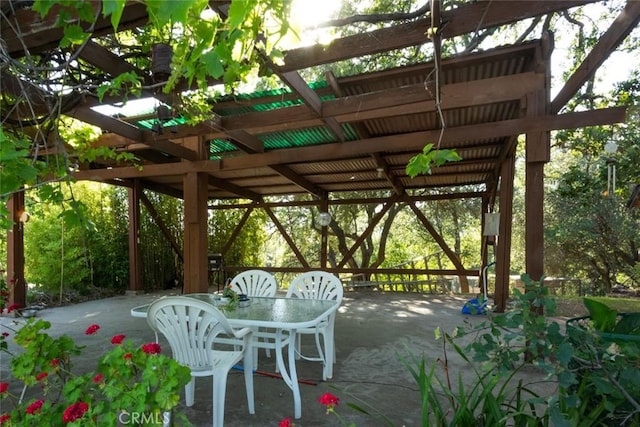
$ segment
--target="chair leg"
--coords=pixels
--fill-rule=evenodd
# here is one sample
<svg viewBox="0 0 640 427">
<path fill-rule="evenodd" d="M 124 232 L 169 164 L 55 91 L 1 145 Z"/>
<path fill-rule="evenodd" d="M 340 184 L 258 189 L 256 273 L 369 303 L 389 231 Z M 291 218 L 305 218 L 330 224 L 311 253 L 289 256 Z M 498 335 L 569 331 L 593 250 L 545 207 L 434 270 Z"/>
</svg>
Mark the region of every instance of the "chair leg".
<svg viewBox="0 0 640 427">
<path fill-rule="evenodd" d="M 258 367 L 258 363 L 259 349 L 256 347 L 254 347 L 253 351 L 252 362 L 254 369 L 257 369 Z"/>
<path fill-rule="evenodd" d="M 213 374 L 213 427 L 224 427 L 224 413 L 226 389 L 226 385 L 228 372 L 226 371 L 215 370 Z"/>
<path fill-rule="evenodd" d="M 244 373 L 245 385 L 247 397 L 248 409 L 250 414 L 255 414 L 254 393 L 253 366 L 251 366 L 251 361 L 253 358 L 252 354 L 245 355 L 243 365 L 244 363 Z M 257 349 L 254 348 L 251 352 L 253 353 L 257 353 Z"/>
<path fill-rule="evenodd" d="M 271 358 L 271 352 L 269 348 L 264 348 L 266 357 Z M 269 340 L 267 338 L 263 338 L 263 341 L 266 342 Z M 257 369 L 257 364 L 253 367 Z"/>
<path fill-rule="evenodd" d="M 296 345 L 297 349 L 295 357 L 297 361 L 298 360 L 301 358 L 301 340 L 303 335 L 301 334 L 297 334 L 296 341 Z"/>
<path fill-rule="evenodd" d="M 319 360 L 323 363 L 323 380 L 325 381 L 330 378 L 329 374 L 332 372 L 328 370 L 329 357 L 326 354 L 328 349 L 327 344 L 326 337 L 325 333 L 321 332 L 316 329 L 314 336 L 317 349 L 317 352 L 319 356 Z M 322 334 L 324 341 L 324 351 L 320 343 L 320 335 Z"/>
<path fill-rule="evenodd" d="M 195 381 L 195 377 L 192 376 L 190 381 L 185 387 L 185 403 L 187 407 L 189 407 L 193 406 L 194 402 Z"/>
<path fill-rule="evenodd" d="M 326 331 L 322 333 L 324 342 L 325 356 L 325 360 L 326 378 L 331 379 L 333 375 L 333 366 L 335 362 L 336 358 L 335 353 L 335 345 L 333 337 L 333 334 L 328 333 Z"/>
</svg>

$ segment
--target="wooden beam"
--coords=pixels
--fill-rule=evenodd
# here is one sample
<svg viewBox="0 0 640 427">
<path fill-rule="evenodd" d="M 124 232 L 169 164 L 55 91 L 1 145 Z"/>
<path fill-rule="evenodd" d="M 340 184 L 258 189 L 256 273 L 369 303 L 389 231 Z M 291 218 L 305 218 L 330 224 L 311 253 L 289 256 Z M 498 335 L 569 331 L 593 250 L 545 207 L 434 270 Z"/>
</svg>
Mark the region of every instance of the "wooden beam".
<svg viewBox="0 0 640 427">
<path fill-rule="evenodd" d="M 435 111 L 434 98 L 430 92 L 426 91 L 422 83 L 394 89 L 338 98 L 323 102 L 323 113 L 325 117 L 334 117 L 339 123 L 356 122 L 380 118 Z M 475 106 L 485 104 L 518 100 L 531 91 L 539 89 L 544 83 L 544 76 L 536 73 L 522 73 L 514 75 L 447 85 L 442 86 L 442 109 L 448 109 Z M 221 127 L 226 130 L 243 129 L 249 133 L 256 134 L 318 126 L 324 123 L 304 106 L 276 110 L 244 114 L 236 117 L 232 116 L 222 118 Z"/>
<path fill-rule="evenodd" d="M 401 200 L 404 201 L 412 200 L 416 202 L 424 201 L 445 200 L 455 200 L 471 198 L 480 198 L 484 197 L 488 194 L 484 192 L 461 192 L 423 195 L 417 196 L 403 194 Z M 331 200 L 327 200 L 328 206 L 355 205 L 368 204 L 377 205 L 386 203 L 389 199 L 388 197 L 373 197 L 371 198 L 362 198 Z M 271 202 L 262 202 L 264 206 L 268 206 L 272 208 L 281 207 L 321 206 L 321 200 L 297 200 L 295 201 Z M 241 209 L 247 208 L 251 204 L 243 203 L 237 204 L 217 204 L 208 208 L 212 210 Z"/>
<path fill-rule="evenodd" d="M 261 200 L 261 196 L 254 192 L 249 190 L 230 183 L 224 180 L 212 176 L 208 176 L 208 182 L 210 186 L 216 187 L 250 200 Z"/>
<path fill-rule="evenodd" d="M 270 167 L 276 172 L 280 175 L 287 179 L 307 192 L 317 197 L 322 197 L 326 192 L 317 186 L 302 176 L 294 172 L 289 168 L 285 166 L 281 165 L 271 165 Z"/>
<path fill-rule="evenodd" d="M 292 88 L 304 101 L 325 123 L 338 140 L 345 141 L 344 132 L 340 126 L 333 117 L 324 117 L 323 103 L 319 97 L 307 84 L 298 73 L 299 72 L 289 71 L 291 72 L 279 73 L 280 78 L 284 80 L 286 84 Z"/>
<path fill-rule="evenodd" d="M 210 138 L 224 138 L 228 135 L 241 142 L 246 149 L 257 149 L 257 143 L 249 140 L 247 134 L 258 134 L 279 131 L 324 126 L 324 121 L 306 106 L 297 106 L 284 109 L 219 118 L 213 123 L 206 123 L 194 126 L 179 126 L 176 134 L 155 135 L 150 132 L 142 133 L 142 142 L 149 144 L 151 140 L 176 139 L 205 134 Z M 399 88 L 352 96 L 322 102 L 323 114 L 324 118 L 333 117 L 340 123 L 347 123 L 353 124 L 364 120 L 417 113 L 434 112 L 435 108 L 433 96 L 424 89 L 423 83 Z M 447 85 L 442 86 L 443 99 L 442 104 L 444 109 L 474 106 L 492 103 L 519 100 L 527 93 L 538 89 L 544 82 L 544 77 L 537 73 L 520 73 L 520 74 Z M 94 144 L 107 146 L 127 144 L 126 141 L 103 136 Z M 234 133 L 241 130 L 245 133 Z M 119 133 L 115 128 L 112 132 Z"/>
<path fill-rule="evenodd" d="M 301 265 L 307 269 L 309 269 L 309 265 L 304 256 L 298 248 L 295 242 L 291 237 L 270 208 L 266 206 L 261 206 L 271 219 L 273 223 L 279 231 L 281 235 L 289 245 L 292 250 L 296 256 Z"/>
<path fill-rule="evenodd" d="M 372 153 L 372 157 L 375 161 L 377 166 L 377 170 L 381 170 L 384 177 L 389 183 L 394 190 L 396 194 L 400 194 L 404 193 L 404 188 L 397 178 L 396 180 L 389 172 L 389 166 L 382 155 L 379 153 Z M 336 96 L 340 98 L 345 97 L 345 94 L 337 78 L 330 70 L 325 73 L 327 83 Z M 354 122 L 352 125 L 356 132 L 358 139 L 368 139 L 371 135 L 362 122 Z"/>
<path fill-rule="evenodd" d="M 43 18 L 29 7 L 22 8 L 9 15 L 8 18 L 13 25 L 0 25 L 0 34 L 7 52 L 10 57 L 22 57 L 27 53 L 36 54 L 45 50 L 57 47 L 63 35 L 63 31 L 61 27 L 55 25 L 59 18 L 61 7 L 56 5 L 52 7 L 48 14 Z M 119 31 L 133 28 L 145 24 L 148 17 L 146 4 L 137 2 L 128 2 L 123 11 L 118 28 Z M 92 34 L 94 36 L 100 36 L 113 33 L 113 29 L 110 16 L 105 17 L 101 14 L 97 14 L 98 18 L 94 24 Z M 95 2 L 95 7 L 101 7 L 101 2 Z M 82 25 L 88 28 L 89 23 L 83 23 Z"/>
<path fill-rule="evenodd" d="M 81 170 L 72 174 L 76 179 L 101 181 L 107 179 L 179 175 L 191 171 L 214 173 L 221 170 L 234 170 L 281 164 L 340 159 L 378 152 L 421 150 L 427 141 L 435 141 L 439 134 L 439 129 L 373 138 L 348 142 L 274 150 L 268 152 L 225 159 L 221 161 L 202 161 L 146 166 L 141 170 L 135 167 L 94 170 Z M 442 148 L 458 148 L 456 144 L 470 139 L 479 140 L 518 135 L 530 132 L 578 128 L 624 122 L 626 113 L 626 107 L 614 107 L 588 111 L 538 117 L 530 117 L 480 124 L 447 128 L 442 141 Z"/>
<path fill-rule="evenodd" d="M 254 136 L 242 129 L 235 129 L 225 133 L 234 140 L 234 144 L 242 151 L 253 154 L 253 153 L 257 153 L 264 152 L 264 143 Z"/>
<path fill-rule="evenodd" d="M 149 77 L 141 71 L 106 48 L 91 40 L 82 46 L 82 48 L 79 53 L 79 57 L 88 63 L 98 68 L 112 76 L 117 76 L 124 73 L 133 72 L 145 78 Z"/>
<path fill-rule="evenodd" d="M 259 139 L 254 136 L 249 134 L 243 130 L 235 130 L 227 133 L 244 152 L 250 153 L 264 152 L 264 145 Z M 276 165 L 272 167 L 275 172 L 289 180 L 311 194 L 318 196 L 324 192 L 317 187 L 317 186 L 285 166 L 281 165 Z"/>
<path fill-rule="evenodd" d="M 592 78 L 601 65 L 622 42 L 637 25 L 640 20 L 640 1 L 634 0 L 629 0 L 623 10 L 613 22 L 609 28 L 600 38 L 597 43 L 574 73 L 570 77 L 551 103 L 550 113 L 555 113 L 559 112 L 588 80 Z"/>
<path fill-rule="evenodd" d="M 170 244 L 175 254 L 177 255 L 181 262 L 184 262 L 184 258 L 182 250 L 176 241 L 173 235 L 160 215 L 146 195 L 142 191 L 140 194 L 140 199 L 143 203 L 149 212 L 151 216 L 158 226 L 162 233 Z"/>
<path fill-rule="evenodd" d="M 329 45 L 316 45 L 289 50 L 284 53 L 285 64 L 278 69 L 283 72 L 304 69 L 310 67 L 416 45 L 424 44 L 427 40 L 426 33 L 431 26 L 431 18 L 425 18 L 407 23 L 333 40 Z M 601 0 L 584 0 L 568 1 L 564 0 L 542 1 L 517 0 L 513 1 L 501 1 L 483 0 L 468 3 L 454 9 L 443 11 L 441 17 L 443 23 L 442 36 L 445 39 L 525 19 L 595 2 Z"/>
<path fill-rule="evenodd" d="M 444 239 L 426 217 L 422 211 L 413 203 L 408 203 L 409 206 L 419 220 L 445 253 L 449 259 L 456 268 L 458 272 L 462 293 L 469 293 L 469 285 L 466 276 L 462 273 L 465 269 L 458 255 L 449 247 Z"/>
<path fill-rule="evenodd" d="M 147 143 L 148 148 L 169 154 L 178 158 L 193 161 L 199 160 L 200 158 L 197 152 L 167 140 L 161 139 L 151 142 Z"/>
<path fill-rule="evenodd" d="M 105 131 L 114 133 L 128 139 L 131 142 L 142 142 L 143 131 L 138 127 L 105 115 L 91 109 L 90 107 L 98 104 L 91 100 L 87 100 L 83 106 L 78 106 L 67 113 L 68 115 L 86 123 L 96 126 Z"/>
<path fill-rule="evenodd" d="M 232 232 L 231 236 L 229 237 L 227 241 L 224 245 L 221 251 L 221 255 L 222 254 L 224 258 L 234 243 L 238 235 L 239 235 L 250 216 L 254 209 L 258 204 L 256 200 L 253 204 L 247 207 L 245 213 L 237 224 L 237 225 Z"/>
<path fill-rule="evenodd" d="M 280 164 L 340 159 L 376 152 L 385 152 L 419 150 L 429 141 L 436 141 L 439 135 L 439 130 L 430 130 L 368 139 L 334 144 L 275 150 L 266 153 L 226 159 L 224 163 L 224 169 L 239 169 Z M 472 125 L 447 128 L 443 136 L 441 148 L 460 148 L 455 144 L 468 140 L 480 140 L 524 134 L 528 132 L 577 128 L 624 122 L 626 113 L 626 107 L 614 107 L 603 109 L 537 117 L 530 117 Z"/>
<path fill-rule="evenodd" d="M 359 237 L 355 241 L 352 246 L 346 254 L 342 254 L 343 258 L 338 265 L 338 268 L 342 268 L 348 262 L 353 259 L 353 255 L 357 249 L 372 232 L 383 217 L 396 202 L 400 199 L 401 195 L 395 194 L 390 197 L 380 210 L 378 211 L 365 230 L 361 232 Z"/>
</svg>

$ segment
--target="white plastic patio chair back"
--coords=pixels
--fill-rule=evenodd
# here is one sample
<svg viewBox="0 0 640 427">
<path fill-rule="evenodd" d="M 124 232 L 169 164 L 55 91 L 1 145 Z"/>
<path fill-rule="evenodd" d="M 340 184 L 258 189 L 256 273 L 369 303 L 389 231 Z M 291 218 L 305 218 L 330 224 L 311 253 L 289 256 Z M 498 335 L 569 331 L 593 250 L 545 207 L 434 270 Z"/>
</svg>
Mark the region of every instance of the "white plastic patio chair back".
<svg viewBox="0 0 640 427">
<path fill-rule="evenodd" d="M 235 276 L 230 283 L 233 290 L 239 294 L 244 294 L 248 296 L 274 297 L 278 289 L 278 285 L 274 276 L 268 272 L 255 269 L 242 272 Z"/>
<path fill-rule="evenodd" d="M 224 407 L 227 377 L 231 368 L 242 360 L 244 364 L 244 373 L 249 413 L 255 414 L 254 402 L 252 352 L 249 342 L 251 330 L 247 328 L 236 330 L 232 328 L 222 313 L 215 307 L 205 302 L 182 296 L 160 298 L 152 303 L 147 311 L 147 321 L 156 334 L 156 340 L 159 332 L 166 338 L 171 348 L 175 360 L 191 369 L 191 380 L 185 388 L 186 406 L 192 406 L 194 402 L 195 376 L 213 376 L 213 426 L 224 426 Z M 236 338 L 245 344 L 235 349 L 214 349 L 213 342 L 218 334 L 226 334 Z"/>
<path fill-rule="evenodd" d="M 343 288 L 340 279 L 336 276 L 330 273 L 323 271 L 310 271 L 301 274 L 294 278 L 290 285 L 287 293 L 287 297 L 293 297 L 309 299 L 337 300 L 341 303 L 343 296 Z"/>
<path fill-rule="evenodd" d="M 333 372 L 333 366 L 336 356 L 335 348 L 334 331 L 335 319 L 337 311 L 335 309 L 327 318 L 323 320 L 314 328 L 301 329 L 297 331 L 298 335 L 297 346 L 297 354 L 301 357 L 307 360 L 317 360 L 323 362 L 323 379 L 332 378 Z M 298 275 L 291 283 L 287 293 L 287 297 L 291 297 L 311 299 L 336 300 L 340 305 L 343 298 L 343 288 L 342 283 L 338 277 L 330 273 L 322 271 L 310 271 Z M 301 336 L 310 334 L 314 334 L 319 357 L 307 357 L 301 354 Z M 320 346 L 320 335 L 322 335 L 324 345 Z"/>
<path fill-rule="evenodd" d="M 274 297 L 278 289 L 278 284 L 275 278 L 271 273 L 262 270 L 254 269 L 241 272 L 233 277 L 230 283 L 231 288 L 238 294 L 244 294 L 250 297 Z M 270 349 L 276 349 L 275 342 L 276 336 L 274 331 L 268 331 L 263 328 L 254 328 L 253 333 L 254 357 L 253 363 L 254 369 L 258 369 L 258 353 L 257 348 L 263 348 L 267 357 L 271 357 Z M 228 342 L 230 341 L 220 340 L 217 342 Z"/>
</svg>

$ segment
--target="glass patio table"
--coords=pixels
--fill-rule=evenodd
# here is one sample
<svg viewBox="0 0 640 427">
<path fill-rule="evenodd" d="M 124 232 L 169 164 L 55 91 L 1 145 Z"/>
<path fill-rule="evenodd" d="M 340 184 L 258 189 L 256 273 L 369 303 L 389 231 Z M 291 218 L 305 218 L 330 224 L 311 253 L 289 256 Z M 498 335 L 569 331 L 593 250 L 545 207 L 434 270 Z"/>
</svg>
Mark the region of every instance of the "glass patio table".
<svg viewBox="0 0 640 427">
<path fill-rule="evenodd" d="M 323 319 L 337 309 L 339 305 L 336 301 L 279 297 L 250 297 L 250 304 L 246 307 L 237 307 L 226 311 L 214 294 L 200 293 L 182 295 L 209 303 L 221 309 L 233 328 L 249 327 L 254 328 L 262 327 L 276 329 L 276 360 L 281 376 L 293 393 L 294 405 L 294 417 L 297 419 L 301 417 L 301 399 L 296 367 L 295 348 L 296 333 L 298 329 L 314 327 Z M 284 364 L 281 334 L 289 334 L 288 355 L 288 369 Z M 147 311 L 150 304 L 131 308 L 131 316 L 146 318 Z"/>
</svg>

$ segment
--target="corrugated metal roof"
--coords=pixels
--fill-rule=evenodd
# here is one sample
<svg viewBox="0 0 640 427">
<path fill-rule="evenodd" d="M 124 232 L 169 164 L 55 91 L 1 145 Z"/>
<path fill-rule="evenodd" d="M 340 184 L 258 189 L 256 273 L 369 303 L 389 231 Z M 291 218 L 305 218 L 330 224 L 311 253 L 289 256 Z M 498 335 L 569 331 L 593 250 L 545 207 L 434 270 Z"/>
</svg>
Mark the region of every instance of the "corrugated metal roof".
<svg viewBox="0 0 640 427">
<path fill-rule="evenodd" d="M 336 136 L 328 125 L 292 129 L 284 122 L 278 131 L 255 135 L 264 146 L 265 152 L 284 153 L 280 150 L 326 146 L 328 150 L 345 149 L 341 159 L 324 160 L 321 150 L 312 156 L 312 160 L 294 157 L 283 162 L 293 173 L 328 192 L 383 190 L 391 188 L 388 179 L 376 169 L 381 168 L 406 189 L 428 187 L 453 189 L 457 186 L 479 185 L 483 188 L 486 183 L 494 180 L 500 155 L 506 147 L 507 138 L 457 140 L 451 145 L 458 149 L 463 161 L 442 166 L 428 175 L 411 179 L 406 176 L 405 167 L 410 158 L 419 152 L 422 146 L 437 141 L 441 125 L 437 112 L 417 110 L 408 114 L 396 114 L 340 124 L 345 140 L 336 147 Z M 513 75 L 533 70 L 537 43 L 530 43 L 517 47 L 509 46 L 492 51 L 451 58 L 443 60 L 442 77 L 445 84 L 459 83 Z M 337 83 L 343 96 L 353 97 L 381 92 L 416 85 L 424 85 L 427 93 L 433 90 L 433 64 L 426 63 L 360 75 L 337 78 Z M 518 100 L 474 105 L 443 110 L 446 134 L 448 129 L 519 118 L 521 106 Z M 256 112 L 279 110 L 303 105 L 304 101 L 288 90 L 278 91 L 265 91 L 238 97 L 234 100 L 227 98 L 221 101 L 218 112 L 222 115 L 246 115 L 249 121 Z M 236 178 L 224 173 L 219 174 L 233 184 L 245 186 L 262 195 L 291 191 L 290 178 L 275 174 L 256 176 L 248 168 L 245 174 L 238 172 Z M 385 150 L 377 152 L 376 157 L 357 146 L 363 137 L 363 145 L 390 137 L 407 135 L 407 139 L 394 140 L 385 145 Z M 232 152 L 240 155 L 232 142 L 215 139 L 211 145 L 212 156 Z M 315 82 L 309 87 L 325 91 L 317 97 L 324 99 L 340 99 L 327 93 L 327 82 Z M 242 106 L 234 107 L 234 102 L 244 102 Z M 406 140 L 410 142 L 411 148 L 407 148 Z"/>
</svg>

